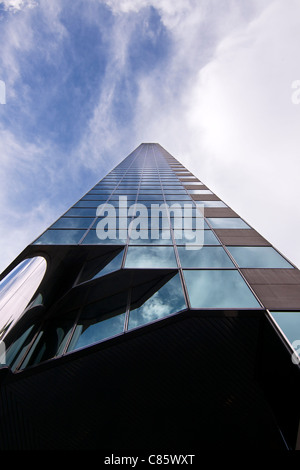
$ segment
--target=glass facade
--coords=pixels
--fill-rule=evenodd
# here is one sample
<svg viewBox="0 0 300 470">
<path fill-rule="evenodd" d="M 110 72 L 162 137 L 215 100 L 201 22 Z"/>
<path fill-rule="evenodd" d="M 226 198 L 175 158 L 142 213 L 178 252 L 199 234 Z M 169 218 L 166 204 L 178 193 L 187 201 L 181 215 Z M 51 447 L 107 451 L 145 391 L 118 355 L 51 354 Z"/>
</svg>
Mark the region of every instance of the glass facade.
<svg viewBox="0 0 300 470">
<path fill-rule="evenodd" d="M 45 297 L 43 315 L 25 314 L 24 325 L 3 337 L 7 344 L 6 363 L 17 371 L 119 336 L 177 314 L 192 310 L 245 309 L 263 310 L 265 306 L 242 272 L 244 268 L 258 269 L 263 268 L 294 270 L 293 266 L 271 246 L 250 246 L 246 243 L 232 246 L 221 239 L 220 232 L 224 229 L 233 235 L 242 228 L 246 236 L 253 229 L 239 217 L 228 217 L 225 211 L 229 208 L 182 165 L 157 144 L 142 144 L 70 208 L 39 237 L 31 245 L 32 249 L 53 253 L 60 250 L 71 264 L 66 277 L 60 280 L 65 289 L 61 298 Z M 207 208 L 210 212 L 206 218 Z"/>
</svg>

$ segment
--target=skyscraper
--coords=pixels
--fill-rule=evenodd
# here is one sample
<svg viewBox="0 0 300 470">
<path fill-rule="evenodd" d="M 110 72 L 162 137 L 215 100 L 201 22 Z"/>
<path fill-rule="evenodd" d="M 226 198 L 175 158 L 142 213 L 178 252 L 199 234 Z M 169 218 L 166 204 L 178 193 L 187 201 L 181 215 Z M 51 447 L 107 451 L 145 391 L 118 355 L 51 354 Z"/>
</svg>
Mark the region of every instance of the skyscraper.
<svg viewBox="0 0 300 470">
<path fill-rule="evenodd" d="M 181 449 L 295 449 L 298 445 L 299 407 L 298 403 L 299 363 L 296 351 L 299 340 L 300 271 L 204 184 L 158 144 L 141 144 L 20 254 L 2 275 L 0 304 L 2 367 L 0 371 L 0 448 L 5 449 Z"/>
</svg>

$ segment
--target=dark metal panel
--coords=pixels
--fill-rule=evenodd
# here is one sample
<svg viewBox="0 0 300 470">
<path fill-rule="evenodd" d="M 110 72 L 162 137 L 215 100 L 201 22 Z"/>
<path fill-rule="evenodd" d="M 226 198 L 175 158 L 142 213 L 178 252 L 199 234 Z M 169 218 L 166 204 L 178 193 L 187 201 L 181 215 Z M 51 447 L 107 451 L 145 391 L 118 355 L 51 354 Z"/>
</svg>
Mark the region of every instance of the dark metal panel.
<svg viewBox="0 0 300 470">
<path fill-rule="evenodd" d="M 227 207 L 221 208 L 206 208 L 205 206 L 204 211 L 204 216 L 207 217 L 239 217 L 237 213 L 236 213 L 230 208 L 225 208 Z"/>
<path fill-rule="evenodd" d="M 19 442 L 22 448 L 69 449 L 179 449 L 187 448 L 208 449 L 277 449 L 283 445 L 272 413 L 257 382 L 257 359 L 261 318 L 261 311 L 228 317 L 219 312 L 201 316 L 194 310 L 190 316 L 185 313 L 134 331 L 128 334 L 72 354 L 6 378 L 2 384 L 0 398 L 5 419 L 0 421 L 0 431 L 5 434 L 9 421 L 10 433 L 3 447 Z M 25 431 L 16 424 L 20 421 L 20 411 L 25 422 L 30 424 Z M 12 407 L 16 403 L 20 405 L 18 409 Z M 11 440 L 12 435 L 18 436 L 16 440 Z"/>
<path fill-rule="evenodd" d="M 215 229 L 214 231 L 224 245 L 233 246 L 237 245 L 238 246 L 270 246 L 270 243 L 265 239 L 257 232 L 253 229 Z"/>
</svg>

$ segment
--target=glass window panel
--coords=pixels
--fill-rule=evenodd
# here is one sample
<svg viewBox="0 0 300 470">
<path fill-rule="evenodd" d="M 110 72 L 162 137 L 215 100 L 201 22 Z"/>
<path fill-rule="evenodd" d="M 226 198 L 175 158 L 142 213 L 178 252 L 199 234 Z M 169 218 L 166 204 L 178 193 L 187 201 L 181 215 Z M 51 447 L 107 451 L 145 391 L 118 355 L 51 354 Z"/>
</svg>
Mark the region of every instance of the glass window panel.
<svg viewBox="0 0 300 470">
<path fill-rule="evenodd" d="M 116 237 L 111 236 L 104 239 L 101 239 L 97 236 L 96 229 L 91 229 L 87 234 L 84 239 L 83 238 L 82 244 L 87 245 L 92 244 L 90 245 L 96 244 L 103 245 L 101 244 L 107 245 L 105 244 L 112 245 L 123 245 L 126 243 L 127 239 L 118 237 L 118 231 L 116 231 Z"/>
<path fill-rule="evenodd" d="M 241 219 L 237 217 L 235 218 L 224 218 L 218 217 L 220 218 L 207 218 L 208 222 L 211 224 L 212 228 L 219 229 L 223 228 L 228 229 L 250 229 L 250 227 Z"/>
<path fill-rule="evenodd" d="M 225 251 L 222 247 L 211 247 L 205 246 L 198 249 L 188 250 L 184 247 L 179 246 L 178 251 L 182 267 L 185 268 L 234 268 L 234 265 Z"/>
<path fill-rule="evenodd" d="M 109 196 L 107 195 L 87 194 L 89 195 L 86 195 L 80 200 L 85 201 L 95 200 L 100 201 L 105 201 L 107 200 Z"/>
<path fill-rule="evenodd" d="M 187 195 L 186 191 L 184 189 L 180 189 L 176 188 L 177 189 L 164 189 L 164 193 L 169 195 L 172 194 L 180 194 Z"/>
<path fill-rule="evenodd" d="M 124 330 L 124 325 L 127 300 L 127 292 L 124 292 L 117 295 L 89 305 L 85 307 L 82 314 L 79 319 L 69 346 L 68 351 L 76 350 L 96 343 L 122 333 Z"/>
<path fill-rule="evenodd" d="M 191 202 L 191 198 L 188 194 L 184 193 L 186 194 L 178 194 L 180 195 L 172 194 L 165 194 L 165 197 L 167 201 L 170 205 L 171 202 L 169 201 L 179 201 L 179 204 L 181 200 L 183 205 L 184 202 L 185 204 L 187 200 Z"/>
<path fill-rule="evenodd" d="M 259 246 L 228 246 L 227 248 L 234 258 L 240 268 L 293 268 L 293 266 L 280 255 L 275 249 L 271 247 Z"/>
<path fill-rule="evenodd" d="M 81 218 L 77 217 L 77 218 L 66 217 L 62 217 L 51 226 L 51 229 L 72 228 L 89 228 L 95 218 Z"/>
<path fill-rule="evenodd" d="M 20 363 L 24 355 L 35 335 L 37 331 L 35 325 L 30 325 L 21 335 L 14 340 L 14 342 L 9 345 L 5 354 L 5 364 L 11 368 L 11 370 L 15 370 L 15 369 Z"/>
<path fill-rule="evenodd" d="M 260 305 L 237 270 L 183 270 L 192 309 L 193 308 L 260 308 Z"/>
<path fill-rule="evenodd" d="M 144 201 L 148 200 L 161 201 L 163 204 L 164 200 L 162 193 L 154 194 L 144 194 L 140 193 L 137 202 L 139 202 L 144 203 L 141 201 L 146 200 Z"/>
<path fill-rule="evenodd" d="M 174 277 L 161 287 L 157 291 L 146 299 L 143 297 L 132 305 L 129 316 L 128 330 L 157 320 L 180 311 L 186 308 L 186 305 L 179 275 L 177 273 Z"/>
<path fill-rule="evenodd" d="M 155 245 L 168 245 L 173 244 L 170 230 L 151 229 L 153 230 L 137 230 L 133 232 L 129 230 L 129 244 L 132 245 L 150 244 Z"/>
<path fill-rule="evenodd" d="M 209 227 L 204 218 L 200 216 L 199 216 L 198 220 L 196 217 L 184 217 L 184 211 L 182 217 L 180 217 L 180 214 L 174 217 L 172 215 L 172 211 L 170 212 L 171 224 L 174 229 L 178 229 L 195 230 L 196 228 L 201 229 L 209 229 Z"/>
<path fill-rule="evenodd" d="M 96 216 L 96 209 L 94 208 L 73 208 L 64 214 L 64 217 L 91 217 L 95 218 Z"/>
<path fill-rule="evenodd" d="M 77 230 L 57 229 L 53 230 L 49 229 L 39 238 L 33 243 L 36 245 L 61 244 L 78 244 L 83 235 L 85 234 L 86 230 Z"/>
<path fill-rule="evenodd" d="M 77 310 L 76 312 L 72 312 L 65 318 L 52 318 L 45 322 L 38 336 L 22 364 L 20 368 L 23 369 L 55 357 L 58 356 L 62 353 L 70 334 L 75 321 Z"/>
<path fill-rule="evenodd" d="M 115 271 L 120 269 L 121 267 L 124 251 L 123 249 L 122 251 L 115 256 L 111 261 L 98 272 L 94 275 L 92 279 L 94 279 L 98 278 Z"/>
<path fill-rule="evenodd" d="M 173 247 L 165 246 L 148 246 L 144 247 L 140 246 L 129 246 L 128 249 L 125 265 L 126 268 L 177 268 L 177 264 Z"/>
<path fill-rule="evenodd" d="M 85 207 L 90 208 L 94 208 L 99 207 L 97 206 L 101 204 L 105 201 L 95 200 L 80 200 L 80 201 L 76 203 L 73 207 L 74 208 L 83 208 Z"/>
<path fill-rule="evenodd" d="M 193 246 L 193 245 L 197 246 L 206 245 L 213 245 L 220 244 L 214 234 L 209 230 L 182 230 L 174 229 L 174 235 L 175 241 L 177 245 L 189 245 Z"/>
<path fill-rule="evenodd" d="M 294 348 L 298 355 L 294 357 L 294 363 L 300 363 L 299 349 L 300 345 L 300 312 L 298 311 L 291 312 L 285 311 L 278 311 L 280 312 L 271 311 L 270 314 L 277 324 L 287 339 L 291 344 Z"/>
<path fill-rule="evenodd" d="M 203 245 L 220 245 L 220 243 L 214 233 L 210 230 L 204 230 L 199 239 L 202 240 Z M 175 230 L 174 233 L 175 240 L 177 245 L 186 244 L 186 243 L 190 243 L 192 241 L 187 237 L 185 235 L 183 230 L 181 235 L 181 237 L 177 230 Z"/>
</svg>

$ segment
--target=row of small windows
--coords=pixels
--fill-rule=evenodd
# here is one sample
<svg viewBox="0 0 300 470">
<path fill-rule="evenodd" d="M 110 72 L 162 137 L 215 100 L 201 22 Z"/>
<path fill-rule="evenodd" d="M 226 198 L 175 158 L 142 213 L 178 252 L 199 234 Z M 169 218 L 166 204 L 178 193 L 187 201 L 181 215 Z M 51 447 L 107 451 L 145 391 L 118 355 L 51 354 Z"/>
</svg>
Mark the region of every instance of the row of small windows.
<svg viewBox="0 0 300 470">
<path fill-rule="evenodd" d="M 7 351 L 6 358 L 7 363 L 13 370 L 17 369 L 21 370 L 61 355 L 81 349 L 162 319 L 185 310 L 188 306 L 187 301 L 192 308 L 233 308 L 260 309 L 261 306 L 241 276 L 237 271 L 204 270 L 198 271 L 189 271 L 183 270 L 183 278 L 187 288 L 188 299 L 185 298 L 181 279 L 178 272 L 155 279 L 151 282 L 136 284 L 122 291 L 110 294 L 104 289 L 99 289 L 96 284 L 88 290 L 88 300 L 96 293 L 98 298 L 78 309 L 66 311 L 66 307 L 61 311 L 51 316 L 41 324 L 37 321 L 29 326 L 10 346 Z M 103 297 L 99 299 L 101 292 Z"/>
<path fill-rule="evenodd" d="M 174 235 L 177 245 L 184 244 L 183 248 L 179 250 L 182 267 L 233 267 L 232 262 L 222 247 L 205 247 L 200 245 L 209 245 L 220 244 L 211 230 L 202 230 L 190 232 L 189 230 L 175 230 Z M 154 246 L 129 246 L 126 260 L 125 267 L 147 267 L 158 268 L 165 267 L 172 268 L 177 267 L 173 246 L 157 246 L 160 245 L 172 245 L 173 243 L 170 231 L 157 228 L 155 234 L 157 238 L 149 237 L 150 230 L 139 231 L 137 239 L 130 237 L 131 233 L 129 231 L 129 245 L 156 245 Z M 240 268 L 294 268 L 291 264 L 287 261 L 272 247 L 242 246 L 228 246 L 227 248 L 233 259 Z M 85 230 L 47 230 L 34 244 L 77 244 L 85 234 Z M 99 244 L 103 243 L 119 245 L 127 243 L 127 238 L 99 239 L 98 235 L 96 230 L 90 230 L 83 240 L 83 244 Z M 92 220 L 84 219 L 87 226 Z M 153 262 L 153 255 L 157 262 Z M 191 233 L 195 237 L 191 239 Z"/>
<path fill-rule="evenodd" d="M 120 225 L 124 225 L 121 219 L 113 217 L 113 213 L 109 218 L 104 212 L 102 217 L 63 217 L 57 220 L 35 243 L 42 244 L 56 243 L 53 240 L 59 240 L 63 244 L 74 243 L 79 243 L 79 239 L 84 235 L 78 231 L 78 235 L 71 230 L 64 230 L 59 233 L 54 233 L 60 229 L 73 229 L 82 228 L 88 229 L 93 223 L 94 229 L 99 222 L 102 230 L 117 230 Z M 192 211 L 185 216 L 183 211 L 183 217 L 176 217 L 170 212 L 172 226 L 177 229 L 189 226 L 190 229 L 195 229 L 210 228 L 216 229 L 220 228 L 233 229 L 237 228 L 242 229 L 249 229 L 250 227 L 240 218 L 204 218 L 200 216 L 192 218 L 194 214 Z M 154 217 L 143 217 L 139 216 L 135 217 L 133 212 L 128 215 L 127 209 L 120 207 L 116 212 L 127 218 L 128 222 L 131 220 L 131 216 L 134 217 L 135 223 L 136 230 L 146 228 L 145 223 L 148 228 L 155 224 L 159 224 L 165 218 L 160 216 Z M 100 243 L 104 240 L 99 240 L 95 237 L 94 243 Z M 164 216 L 168 217 L 168 212 L 166 211 Z M 200 227 L 200 223 L 205 225 Z M 193 223 L 188 222 L 191 219 Z M 146 211 L 146 206 L 143 206 Z"/>
<path fill-rule="evenodd" d="M 70 210 L 63 215 L 66 217 L 96 217 L 96 207 L 103 202 L 103 200 L 94 205 L 94 208 L 85 207 L 81 207 L 77 205 L 70 209 L 68 209 Z M 204 208 L 204 216 L 205 214 L 205 208 L 221 208 L 228 207 L 221 201 L 201 201 L 201 206 L 205 207 Z M 135 197 L 131 198 L 132 197 L 127 197 L 128 201 L 135 201 Z M 110 201 L 114 200 L 111 197 Z"/>
</svg>

